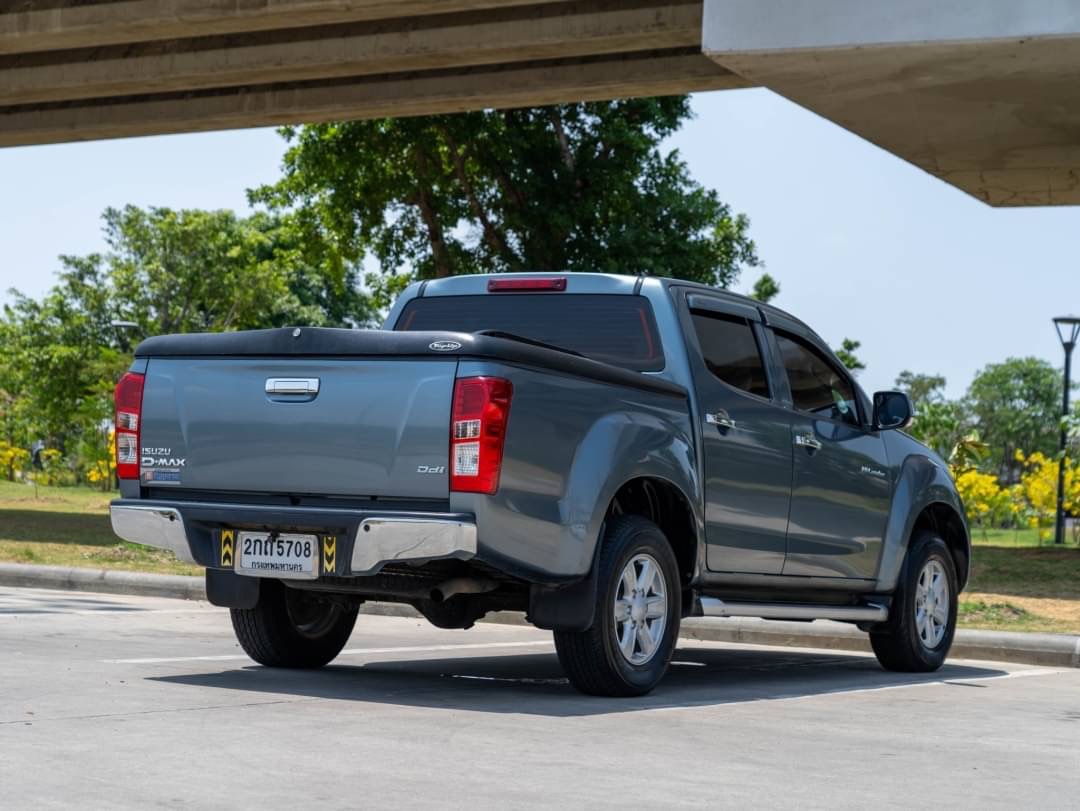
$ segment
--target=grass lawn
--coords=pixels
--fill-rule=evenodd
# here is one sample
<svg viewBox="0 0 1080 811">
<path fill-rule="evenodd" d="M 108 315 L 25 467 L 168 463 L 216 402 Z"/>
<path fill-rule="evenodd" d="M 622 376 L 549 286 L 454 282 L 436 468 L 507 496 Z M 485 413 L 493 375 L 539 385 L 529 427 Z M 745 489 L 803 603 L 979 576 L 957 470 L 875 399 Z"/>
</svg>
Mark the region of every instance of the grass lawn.
<svg viewBox="0 0 1080 811">
<path fill-rule="evenodd" d="M 961 627 L 973 628 L 1080 634 L 1080 547 L 1073 543 L 1055 549 L 1044 530 L 1041 547 L 1037 531 L 975 530 L 972 575 L 968 590 L 961 597 Z M 32 486 L 0 481 L 0 561 L 197 575 L 201 568 L 180 562 L 170 553 L 119 541 L 112 533 L 108 517 L 108 502 L 117 495 L 84 488 L 39 488 L 36 496 Z"/>
<path fill-rule="evenodd" d="M 25 484 L 0 481 L 0 561 L 11 562 L 193 575 L 201 573 L 201 568 L 178 561 L 172 553 L 120 541 L 112 532 L 108 514 L 108 502 L 118 494 L 105 493 L 87 488 L 38 488 L 36 497 L 34 488 Z"/>
<path fill-rule="evenodd" d="M 974 546 L 971 582 L 961 598 L 961 624 L 965 627 L 999 630 L 1015 630 L 1080 634 L 1080 548 L 1070 540 L 1063 547 L 1055 547 L 1048 531 L 1027 530 L 982 530 L 975 528 L 972 533 Z"/>
</svg>

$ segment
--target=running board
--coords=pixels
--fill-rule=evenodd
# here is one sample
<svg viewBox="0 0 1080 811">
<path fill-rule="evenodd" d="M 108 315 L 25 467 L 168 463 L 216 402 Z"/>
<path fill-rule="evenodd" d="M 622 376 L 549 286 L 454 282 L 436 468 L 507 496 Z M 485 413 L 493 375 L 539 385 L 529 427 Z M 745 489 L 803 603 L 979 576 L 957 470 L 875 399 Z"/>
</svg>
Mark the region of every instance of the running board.
<svg viewBox="0 0 1080 811">
<path fill-rule="evenodd" d="M 730 617 L 752 617 L 781 620 L 813 620 L 820 619 L 859 622 L 885 622 L 888 618 L 888 608 L 872 602 L 862 606 L 842 606 L 780 603 L 730 602 L 703 596 L 699 600 L 702 616 Z"/>
</svg>

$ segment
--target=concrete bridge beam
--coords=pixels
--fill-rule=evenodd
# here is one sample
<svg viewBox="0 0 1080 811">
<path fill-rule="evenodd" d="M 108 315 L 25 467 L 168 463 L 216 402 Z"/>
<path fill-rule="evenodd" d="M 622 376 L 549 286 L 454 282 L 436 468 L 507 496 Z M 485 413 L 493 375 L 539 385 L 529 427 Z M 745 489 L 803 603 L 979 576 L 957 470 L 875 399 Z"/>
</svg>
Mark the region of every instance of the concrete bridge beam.
<svg viewBox="0 0 1080 811">
<path fill-rule="evenodd" d="M 763 85 L 861 136 L 985 202 L 995 206 L 1080 205 L 1080 4 L 1066 0 L 839 0 L 706 0 L 703 49 L 711 58 L 751 82 Z"/>
</svg>

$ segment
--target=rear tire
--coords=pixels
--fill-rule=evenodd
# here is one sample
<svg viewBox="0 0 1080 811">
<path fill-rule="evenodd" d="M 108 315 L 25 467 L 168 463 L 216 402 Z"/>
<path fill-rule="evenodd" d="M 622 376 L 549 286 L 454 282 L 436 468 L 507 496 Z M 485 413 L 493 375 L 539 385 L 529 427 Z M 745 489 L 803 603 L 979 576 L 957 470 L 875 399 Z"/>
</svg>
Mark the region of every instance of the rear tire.
<svg viewBox="0 0 1080 811">
<path fill-rule="evenodd" d="M 555 631 L 554 638 L 559 660 L 572 685 L 588 695 L 620 697 L 641 696 L 651 691 L 665 675 L 677 641 L 681 614 L 681 597 L 678 565 L 669 543 L 660 529 L 645 518 L 630 515 L 610 520 L 605 527 L 598 563 L 598 582 L 593 627 L 583 632 Z"/>
<path fill-rule="evenodd" d="M 931 672 L 940 668 L 945 661 L 953 641 L 957 619 L 958 593 L 955 563 L 944 541 L 933 532 L 923 532 L 916 536 L 907 554 L 892 603 L 889 620 L 882 629 L 870 632 L 871 645 L 878 660 L 884 669 L 900 672 Z"/>
<path fill-rule="evenodd" d="M 287 587 L 277 580 L 262 580 L 258 604 L 253 609 L 230 609 L 235 636 L 244 650 L 255 661 L 268 667 L 291 668 L 319 668 L 333 660 L 345 646 L 353 630 L 359 609 L 358 605 L 349 606 L 323 598 L 316 594 Z"/>
</svg>

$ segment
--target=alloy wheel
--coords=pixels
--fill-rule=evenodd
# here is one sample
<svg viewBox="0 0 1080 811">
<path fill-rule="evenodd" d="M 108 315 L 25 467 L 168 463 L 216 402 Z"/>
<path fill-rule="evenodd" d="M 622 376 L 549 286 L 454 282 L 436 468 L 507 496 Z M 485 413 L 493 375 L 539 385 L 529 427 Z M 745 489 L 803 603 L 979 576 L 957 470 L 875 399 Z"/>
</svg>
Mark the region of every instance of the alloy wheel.
<svg viewBox="0 0 1080 811">
<path fill-rule="evenodd" d="M 926 648 L 935 649 L 945 637 L 949 620 L 950 600 L 948 581 L 944 567 L 938 560 L 931 558 L 922 568 L 917 582 L 914 608 L 916 628 L 920 639 Z"/>
<path fill-rule="evenodd" d="M 613 619 L 616 639 L 622 656 L 632 665 L 639 666 L 648 663 L 658 651 L 666 629 L 668 609 L 667 587 L 662 569 L 655 559 L 647 554 L 638 554 L 628 561 L 621 574 L 614 601 Z"/>
</svg>

